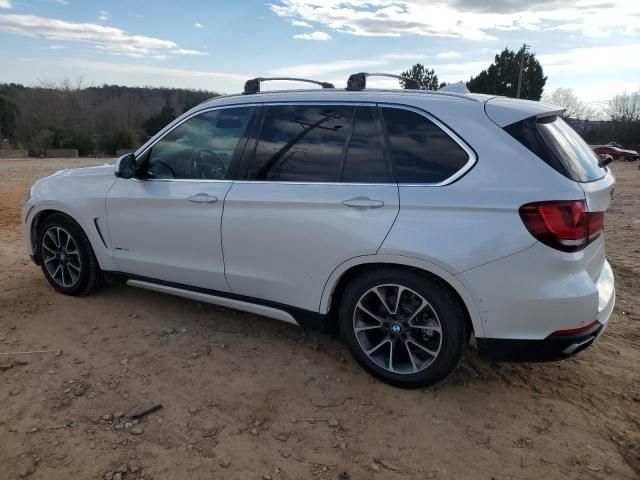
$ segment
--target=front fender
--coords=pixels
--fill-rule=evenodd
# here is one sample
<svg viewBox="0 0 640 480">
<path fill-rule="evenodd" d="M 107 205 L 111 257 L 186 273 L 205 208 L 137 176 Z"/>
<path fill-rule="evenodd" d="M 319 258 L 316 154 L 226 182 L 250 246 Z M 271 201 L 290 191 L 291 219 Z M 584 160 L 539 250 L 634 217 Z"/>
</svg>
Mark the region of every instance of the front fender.
<svg viewBox="0 0 640 480">
<path fill-rule="evenodd" d="M 27 202 L 23 208 L 23 220 L 22 224 L 23 232 L 23 240 L 27 254 L 32 257 L 36 255 L 36 237 L 37 233 L 34 228 L 34 223 L 43 212 L 53 211 L 62 213 L 72 218 L 75 222 L 79 224 L 87 236 L 90 242 L 99 265 L 102 270 L 117 270 L 106 244 L 106 236 L 98 231 L 99 225 L 102 232 L 106 232 L 106 225 L 102 226 L 100 223 L 104 218 L 104 213 L 99 216 L 93 217 L 93 215 L 83 215 L 77 210 L 65 203 L 59 201 L 49 200 L 48 201 L 32 202 Z"/>
</svg>

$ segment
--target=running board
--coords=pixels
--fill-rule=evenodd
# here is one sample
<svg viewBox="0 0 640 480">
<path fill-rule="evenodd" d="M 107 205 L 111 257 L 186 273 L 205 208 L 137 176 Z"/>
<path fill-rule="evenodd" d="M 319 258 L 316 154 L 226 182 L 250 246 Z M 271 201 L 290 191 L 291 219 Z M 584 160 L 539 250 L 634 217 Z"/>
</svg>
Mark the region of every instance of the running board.
<svg viewBox="0 0 640 480">
<path fill-rule="evenodd" d="M 161 293 L 164 293 L 220 306 L 227 308 L 239 310 L 271 318 L 295 325 L 299 326 L 298 322 L 286 311 L 275 308 L 247 302 L 230 298 L 188 290 L 140 280 L 130 279 L 125 283 L 130 286 L 141 288 Z"/>
</svg>

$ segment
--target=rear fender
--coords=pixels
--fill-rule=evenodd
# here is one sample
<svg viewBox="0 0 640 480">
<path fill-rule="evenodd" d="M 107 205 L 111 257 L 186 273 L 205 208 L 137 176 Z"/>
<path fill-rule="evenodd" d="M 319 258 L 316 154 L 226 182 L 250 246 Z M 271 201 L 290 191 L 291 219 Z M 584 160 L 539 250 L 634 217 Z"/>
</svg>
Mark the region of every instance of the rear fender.
<svg viewBox="0 0 640 480">
<path fill-rule="evenodd" d="M 465 286 L 453 275 L 437 265 L 418 259 L 412 257 L 397 255 L 368 255 L 353 258 L 339 265 L 332 273 L 326 283 L 323 292 L 319 309 L 320 314 L 328 314 L 331 303 L 331 298 L 340 279 L 347 271 L 354 267 L 369 264 L 387 264 L 390 266 L 398 265 L 411 267 L 419 269 L 438 277 L 444 281 L 456 291 L 462 300 L 468 312 L 476 336 L 481 337 L 485 336 L 480 313 L 472 297 Z"/>
</svg>

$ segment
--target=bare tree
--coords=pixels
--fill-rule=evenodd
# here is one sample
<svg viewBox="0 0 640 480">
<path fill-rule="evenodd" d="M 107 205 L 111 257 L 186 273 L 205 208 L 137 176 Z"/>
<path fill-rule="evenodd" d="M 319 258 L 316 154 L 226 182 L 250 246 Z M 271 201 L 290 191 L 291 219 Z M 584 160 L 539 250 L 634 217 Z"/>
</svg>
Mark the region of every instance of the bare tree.
<svg viewBox="0 0 640 480">
<path fill-rule="evenodd" d="M 571 88 L 557 88 L 551 93 L 543 95 L 542 100 L 544 102 L 551 103 L 565 108 L 564 117 L 582 120 L 594 118 L 597 114 L 596 110 L 590 106 L 579 100 Z"/>
<path fill-rule="evenodd" d="M 640 122 L 640 90 L 629 94 L 626 92 L 614 96 L 609 102 L 609 112 L 612 120 L 617 122 L 628 123 Z"/>
<path fill-rule="evenodd" d="M 621 143 L 629 145 L 637 145 L 640 134 L 640 90 L 632 93 L 624 92 L 613 97 L 609 102 L 609 112 L 614 128 L 615 136 L 615 140 Z"/>
<path fill-rule="evenodd" d="M 67 79 L 57 82 L 45 78 L 39 79 L 36 88 L 12 84 L 0 84 L 0 94 L 10 100 L 15 112 L 15 122 L 9 125 L 6 113 L 9 107 L 0 103 L 1 131 L 10 144 L 27 149 L 37 155 L 50 148 L 77 148 L 81 155 L 100 154 L 104 153 L 113 155 L 118 148 L 135 148 L 145 141 L 148 135 L 144 128 L 145 121 L 158 114 L 164 105 L 171 105 L 177 115 L 217 94 L 213 92 L 164 88 L 141 88 L 104 85 L 83 87 L 83 78 Z"/>
</svg>

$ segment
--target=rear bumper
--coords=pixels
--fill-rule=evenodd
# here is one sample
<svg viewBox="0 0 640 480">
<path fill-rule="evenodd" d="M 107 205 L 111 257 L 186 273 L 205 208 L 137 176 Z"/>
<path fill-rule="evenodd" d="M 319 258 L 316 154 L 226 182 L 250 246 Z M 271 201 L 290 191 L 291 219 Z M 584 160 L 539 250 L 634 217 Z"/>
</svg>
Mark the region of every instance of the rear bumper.
<svg viewBox="0 0 640 480">
<path fill-rule="evenodd" d="M 571 330 L 583 327 L 597 320 L 604 324 L 608 319 L 607 312 L 613 307 L 614 295 L 614 279 L 609 264 L 604 258 L 604 244 L 600 239 L 580 252 L 572 253 L 557 252 L 539 243 L 526 250 L 499 260 L 456 275 L 472 296 L 481 314 L 484 330 L 478 337 L 485 337 L 489 339 L 501 339 L 542 341 L 558 330 Z"/>
<path fill-rule="evenodd" d="M 615 290 L 613 286 L 613 277 L 610 266 L 607 262 L 598 283 L 600 295 L 600 308 L 596 320 L 585 329 L 581 329 L 576 333 L 564 333 L 560 331 L 551 334 L 540 340 L 502 339 L 498 338 L 477 338 L 478 349 L 481 356 L 496 362 L 546 362 L 562 360 L 573 356 L 591 346 L 594 342 L 606 329 L 615 304 Z"/>
<path fill-rule="evenodd" d="M 603 331 L 607 327 L 597 321 L 596 324 L 588 330 L 577 334 L 561 335 L 551 335 L 542 340 L 522 340 L 479 338 L 477 342 L 480 355 L 493 361 L 504 362 L 544 362 L 562 360 L 570 357 L 589 347 Z"/>
</svg>

